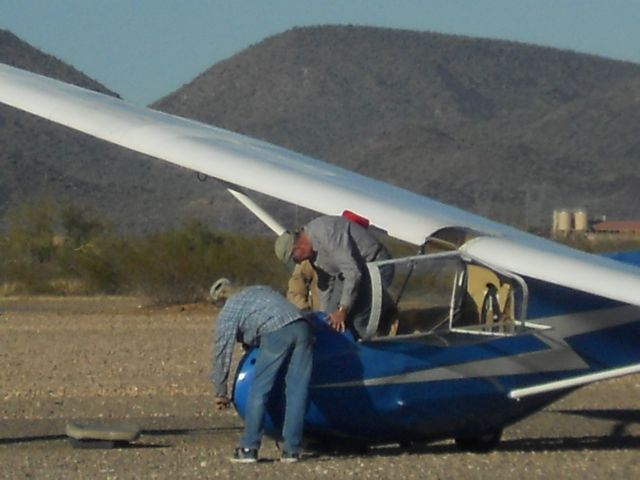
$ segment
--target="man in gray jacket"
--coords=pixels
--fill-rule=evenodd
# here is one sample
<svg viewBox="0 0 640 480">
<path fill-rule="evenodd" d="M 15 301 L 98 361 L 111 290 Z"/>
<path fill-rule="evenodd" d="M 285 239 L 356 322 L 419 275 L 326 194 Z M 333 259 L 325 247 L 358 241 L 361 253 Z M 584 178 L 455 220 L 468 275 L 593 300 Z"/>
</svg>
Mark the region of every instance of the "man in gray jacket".
<svg viewBox="0 0 640 480">
<path fill-rule="evenodd" d="M 340 216 L 321 216 L 311 221 L 300 231 L 295 233 L 285 232 L 276 240 L 275 249 L 277 257 L 286 264 L 292 259 L 298 263 L 308 259 L 318 274 L 318 282 L 320 309 L 329 313 L 327 319 L 331 326 L 338 331 L 344 331 L 347 325 L 354 328 L 357 334 L 364 335 L 371 308 L 370 281 L 366 263 L 390 258 L 389 252 L 369 231 L 357 223 Z M 382 281 L 384 288 L 389 285 L 393 274 L 392 270 L 381 271 L 383 276 Z"/>
</svg>

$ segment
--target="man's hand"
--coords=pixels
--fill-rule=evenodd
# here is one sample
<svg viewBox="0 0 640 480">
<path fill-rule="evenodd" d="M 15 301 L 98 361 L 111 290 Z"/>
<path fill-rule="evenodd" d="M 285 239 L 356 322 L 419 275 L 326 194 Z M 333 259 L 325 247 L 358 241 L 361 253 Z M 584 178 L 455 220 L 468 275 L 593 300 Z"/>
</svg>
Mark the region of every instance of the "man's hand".
<svg viewBox="0 0 640 480">
<path fill-rule="evenodd" d="M 225 395 L 221 395 L 223 396 L 217 396 L 214 398 L 214 402 L 216 406 L 217 409 L 220 410 L 228 408 L 231 402 L 231 400 Z"/>
<path fill-rule="evenodd" d="M 328 315 L 326 319 L 331 327 L 335 330 L 339 332 L 344 332 L 346 327 L 345 325 L 346 313 L 345 309 L 341 307 L 339 309 Z"/>
</svg>

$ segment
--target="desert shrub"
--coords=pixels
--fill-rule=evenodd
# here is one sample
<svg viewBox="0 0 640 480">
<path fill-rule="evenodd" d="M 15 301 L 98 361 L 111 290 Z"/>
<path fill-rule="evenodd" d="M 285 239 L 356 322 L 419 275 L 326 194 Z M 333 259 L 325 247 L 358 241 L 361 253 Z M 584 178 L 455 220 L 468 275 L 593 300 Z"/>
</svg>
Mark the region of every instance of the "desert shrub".
<svg viewBox="0 0 640 480">
<path fill-rule="evenodd" d="M 282 267 L 285 277 L 278 277 L 278 264 L 272 252 L 272 240 L 255 237 L 214 233 L 199 221 L 193 220 L 188 222 L 180 229 L 161 233 L 138 239 L 130 251 L 127 262 L 132 287 L 159 303 L 180 303 L 206 300 L 210 285 L 218 278 L 225 275 L 240 284 L 259 283 L 274 284 L 278 282 L 286 282 L 286 269 Z"/>
<path fill-rule="evenodd" d="M 126 259 L 131 255 L 129 242 L 122 238 L 110 235 L 102 235 L 74 249 L 71 243 L 66 244 L 59 251 L 57 260 L 60 266 L 61 277 L 70 281 L 72 285 L 76 285 L 74 293 L 97 294 L 115 294 L 126 293 L 131 290 L 130 276 L 127 271 L 126 264 Z"/>
<path fill-rule="evenodd" d="M 60 208 L 58 221 L 62 234 L 62 240 L 59 244 L 56 259 L 60 267 L 60 278 L 57 284 L 64 288 L 64 285 L 74 285 L 75 293 L 103 293 L 110 294 L 126 292 L 128 287 L 128 278 L 123 264 L 126 257 L 129 246 L 127 241 L 110 233 L 109 221 L 101 218 L 94 212 L 69 204 Z"/>
<path fill-rule="evenodd" d="M 192 302 L 202 296 L 203 278 L 207 268 L 207 259 L 211 257 L 210 251 L 219 240 L 198 223 L 192 222 L 179 230 L 160 233 L 138 239 L 133 244 L 126 263 L 133 288 L 160 303 Z"/>
<path fill-rule="evenodd" d="M 60 222 L 63 230 L 66 243 L 75 248 L 81 247 L 96 238 L 106 233 L 109 228 L 109 222 L 99 218 L 97 214 L 90 212 L 85 208 L 81 208 L 71 204 L 69 204 L 61 208 L 60 215 Z"/>
<path fill-rule="evenodd" d="M 57 205 L 52 200 L 44 200 L 31 203 L 27 203 L 8 210 L 6 216 L 7 232 L 3 244 L 3 275 L 6 281 L 14 282 L 19 285 L 18 290 L 23 289 L 27 292 L 34 293 L 51 293 L 50 280 L 59 274 L 59 269 L 54 257 L 56 249 L 54 238 L 54 224 Z"/>
<path fill-rule="evenodd" d="M 8 269 L 10 262 L 10 260 L 7 254 L 8 250 L 8 240 L 6 235 L 0 235 L 0 281 L 3 285 L 7 283 L 11 280 L 8 273 Z"/>
<path fill-rule="evenodd" d="M 12 286 L 12 292 L 25 293 L 143 294 L 159 303 L 174 303 L 200 301 L 207 298 L 210 285 L 219 277 L 226 276 L 241 285 L 260 283 L 280 287 L 286 285 L 287 269 L 277 261 L 273 252 L 273 237 L 266 237 L 216 233 L 197 220 L 188 221 L 179 229 L 138 237 L 120 237 L 110 233 L 109 222 L 84 209 L 69 205 L 61 207 L 56 202 L 40 200 L 11 209 L 6 216 L 7 233 L 0 238 L 0 282 Z"/>
</svg>

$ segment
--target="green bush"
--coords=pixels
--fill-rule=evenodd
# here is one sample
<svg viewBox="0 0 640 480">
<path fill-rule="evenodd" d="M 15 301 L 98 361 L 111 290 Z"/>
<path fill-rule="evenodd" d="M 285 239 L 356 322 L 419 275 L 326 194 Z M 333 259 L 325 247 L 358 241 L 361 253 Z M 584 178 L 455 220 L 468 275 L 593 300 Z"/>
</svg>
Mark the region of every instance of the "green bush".
<svg viewBox="0 0 640 480">
<path fill-rule="evenodd" d="M 109 225 L 107 221 L 99 219 L 96 215 L 74 205 L 68 205 L 60 210 L 60 219 L 61 223 L 67 243 L 76 248 L 81 247 L 96 238 L 106 233 L 109 229 Z"/>
<path fill-rule="evenodd" d="M 179 230 L 162 233 L 138 240 L 129 257 L 127 265 L 132 284 L 140 292 L 159 303 L 178 303 L 199 301 L 207 298 L 209 286 L 218 278 L 225 275 L 240 284 L 261 283 L 275 284 L 286 282 L 286 270 L 282 268 L 284 276 L 278 276 L 276 258 L 271 254 L 273 241 L 255 237 L 246 237 L 237 235 L 212 233 L 204 224 L 194 220 L 187 223 Z"/>
<path fill-rule="evenodd" d="M 60 207 L 50 200 L 24 205 L 9 211 L 6 218 L 7 232 L 0 240 L 3 255 L 0 261 L 0 280 L 5 284 L 14 285 L 13 292 L 32 294 L 46 293 L 53 294 L 143 294 L 159 303 L 180 303 L 207 300 L 209 286 L 219 277 L 226 276 L 241 285 L 259 283 L 272 285 L 277 288 L 286 286 L 287 270 L 276 259 L 273 253 L 273 237 L 265 237 L 215 233 L 196 219 L 188 222 L 179 229 L 140 237 L 118 237 L 109 232 L 109 223 L 86 211 L 73 206 Z"/>
<path fill-rule="evenodd" d="M 207 300 L 209 286 L 219 277 L 228 277 L 238 285 L 267 284 L 283 292 L 288 278 L 287 269 L 275 259 L 272 236 L 256 236 L 214 232 L 197 220 L 188 221 L 179 229 L 138 237 L 117 236 L 110 232 L 109 222 L 86 210 L 70 205 L 61 207 L 49 198 L 36 202 L 28 203 L 8 211 L 5 220 L 7 231 L 0 238 L 0 279 L 6 291 L 29 294 L 143 294 L 158 303 L 185 303 Z M 636 239 L 627 240 L 605 237 L 595 240 L 584 237 L 568 237 L 562 241 L 582 250 L 597 252 L 640 248 L 640 243 Z M 383 238 L 395 257 L 417 254 L 416 247 L 388 238 Z"/>
<path fill-rule="evenodd" d="M 38 202 L 28 203 L 9 210 L 6 215 L 6 223 L 8 227 L 8 231 L 3 241 L 3 275 L 4 279 L 17 285 L 18 291 L 23 290 L 28 293 L 53 293 L 48 280 L 58 275 L 58 265 L 55 260 L 56 246 L 54 240 L 54 219 L 57 208 L 56 204 L 50 200 L 43 200 Z"/>
<path fill-rule="evenodd" d="M 192 302 L 203 297 L 203 291 L 206 287 L 205 283 L 208 259 L 211 255 L 211 251 L 220 240 L 211 234 L 197 222 L 192 222 L 180 230 L 167 232 L 140 239 L 133 244 L 131 252 L 127 259 L 126 266 L 132 285 L 140 292 L 160 303 Z"/>
<path fill-rule="evenodd" d="M 130 290 L 130 281 L 126 269 L 126 258 L 131 255 L 129 243 L 124 239 L 108 235 L 103 235 L 85 243 L 79 247 L 73 248 L 71 244 L 67 244 L 59 250 L 58 259 L 60 266 L 61 280 L 67 280 L 67 285 L 75 291 L 66 293 L 101 294 L 127 294 Z M 65 285 L 62 281 L 61 287 Z"/>
</svg>

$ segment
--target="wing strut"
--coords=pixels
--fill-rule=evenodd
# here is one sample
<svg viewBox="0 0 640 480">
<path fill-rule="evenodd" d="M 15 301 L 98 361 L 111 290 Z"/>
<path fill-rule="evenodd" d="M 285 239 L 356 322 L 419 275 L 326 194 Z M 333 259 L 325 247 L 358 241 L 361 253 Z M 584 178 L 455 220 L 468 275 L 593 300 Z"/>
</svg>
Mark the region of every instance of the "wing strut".
<svg viewBox="0 0 640 480">
<path fill-rule="evenodd" d="M 509 397 L 515 399 L 520 399 L 532 395 L 576 387 L 599 381 L 623 376 L 640 372 L 640 364 L 630 365 L 630 366 L 607 370 L 600 372 L 548 383 L 513 390 L 509 392 Z"/>
<path fill-rule="evenodd" d="M 227 191 L 230 193 L 249 210 L 278 236 L 286 230 L 277 220 L 245 194 L 237 190 L 227 187 Z"/>
</svg>

